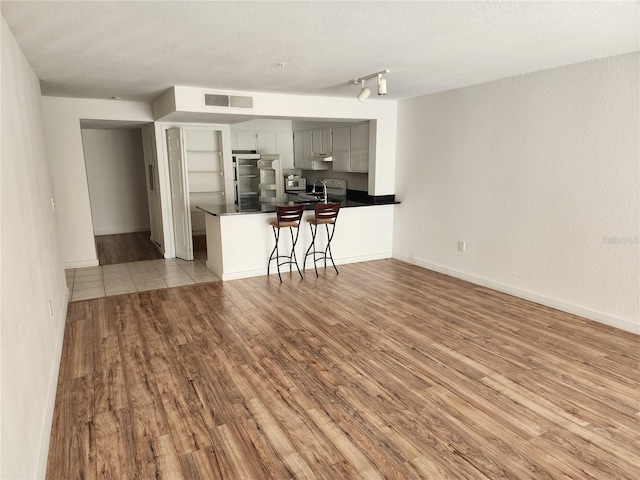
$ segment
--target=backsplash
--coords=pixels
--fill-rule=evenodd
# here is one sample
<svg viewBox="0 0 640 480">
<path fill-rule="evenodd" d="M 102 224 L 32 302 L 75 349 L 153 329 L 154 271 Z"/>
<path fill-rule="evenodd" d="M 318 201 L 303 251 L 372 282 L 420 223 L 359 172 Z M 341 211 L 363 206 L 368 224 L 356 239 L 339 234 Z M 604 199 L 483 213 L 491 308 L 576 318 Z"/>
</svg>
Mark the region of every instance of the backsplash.
<svg viewBox="0 0 640 480">
<path fill-rule="evenodd" d="M 313 184 L 314 180 L 329 178 L 338 178 L 347 180 L 347 188 L 351 190 L 359 190 L 367 192 L 368 190 L 368 173 L 362 173 L 338 172 L 333 172 L 332 168 L 330 165 L 328 170 L 317 171 L 309 170 L 302 170 L 302 177 L 306 178 L 308 185 Z"/>
</svg>

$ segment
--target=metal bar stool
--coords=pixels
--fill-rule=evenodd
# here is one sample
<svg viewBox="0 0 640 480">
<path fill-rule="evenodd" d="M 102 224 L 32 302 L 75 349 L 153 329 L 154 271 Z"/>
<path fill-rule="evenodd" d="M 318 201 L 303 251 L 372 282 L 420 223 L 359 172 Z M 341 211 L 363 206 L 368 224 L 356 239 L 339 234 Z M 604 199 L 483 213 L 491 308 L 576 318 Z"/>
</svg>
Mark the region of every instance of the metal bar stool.
<svg viewBox="0 0 640 480">
<path fill-rule="evenodd" d="M 306 252 L 303 264 L 303 271 L 305 268 L 307 256 L 313 256 L 314 268 L 318 277 L 317 265 L 317 261 L 324 260 L 324 266 L 327 267 L 327 259 L 330 260 L 337 274 L 339 273 L 333 259 L 330 245 L 335 231 L 335 227 L 340 207 L 340 203 L 335 202 L 323 203 L 318 202 L 315 206 L 315 215 L 311 218 L 307 218 L 307 222 L 309 222 L 312 235 L 311 244 Z M 319 225 L 325 225 L 327 236 L 327 244 L 324 250 L 317 251 L 315 245 L 317 230 Z M 328 228 L 331 224 L 331 229 Z"/>
<path fill-rule="evenodd" d="M 267 274 L 269 275 L 271 261 L 276 260 L 278 275 L 280 282 L 282 282 L 280 270 L 280 266 L 289 264 L 290 268 L 290 272 L 292 272 L 292 265 L 295 265 L 302 280 L 303 276 L 297 262 L 295 251 L 295 247 L 298 239 L 299 231 L 299 226 L 303 212 L 303 206 L 299 205 L 293 206 L 276 206 L 276 218 L 270 220 L 269 223 L 273 229 L 275 240 L 275 245 L 270 255 L 268 262 Z M 281 228 L 290 228 L 292 244 L 290 255 L 280 255 L 278 249 L 280 233 Z M 294 227 L 296 230 L 295 237 L 293 231 Z M 287 259 L 281 262 L 280 259 Z"/>
</svg>

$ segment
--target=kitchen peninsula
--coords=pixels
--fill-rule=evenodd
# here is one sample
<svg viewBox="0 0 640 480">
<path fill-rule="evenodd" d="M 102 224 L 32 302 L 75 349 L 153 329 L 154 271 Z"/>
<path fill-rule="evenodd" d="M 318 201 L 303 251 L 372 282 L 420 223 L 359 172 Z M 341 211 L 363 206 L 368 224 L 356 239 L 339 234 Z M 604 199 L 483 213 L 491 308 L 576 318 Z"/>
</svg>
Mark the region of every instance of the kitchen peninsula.
<svg viewBox="0 0 640 480">
<path fill-rule="evenodd" d="M 267 261 L 275 241 L 268 221 L 275 216 L 275 205 L 261 205 L 259 210 L 243 210 L 235 206 L 214 206 L 200 205 L 197 207 L 206 212 L 207 267 L 222 280 L 229 280 L 263 275 L 267 274 Z M 381 202 L 343 200 L 336 225 L 336 232 L 331 244 L 333 254 L 336 264 L 341 264 L 387 258 L 391 258 L 394 201 Z M 311 242 L 311 235 L 306 218 L 314 216 L 314 203 L 306 204 L 296 249 L 296 253 L 301 270 L 305 252 Z M 291 237 L 286 233 L 280 237 L 280 251 L 285 252 L 291 249 Z M 322 247 L 326 241 L 325 229 L 320 229 L 316 240 L 317 246 Z M 307 268 L 313 268 L 313 264 L 307 261 Z"/>
</svg>

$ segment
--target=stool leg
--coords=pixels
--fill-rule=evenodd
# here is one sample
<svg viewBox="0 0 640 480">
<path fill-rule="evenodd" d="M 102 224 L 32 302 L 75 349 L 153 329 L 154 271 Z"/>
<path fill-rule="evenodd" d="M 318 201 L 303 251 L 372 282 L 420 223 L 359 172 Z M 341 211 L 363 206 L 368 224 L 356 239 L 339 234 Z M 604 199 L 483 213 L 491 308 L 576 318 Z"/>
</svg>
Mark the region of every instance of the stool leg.
<svg viewBox="0 0 640 480">
<path fill-rule="evenodd" d="M 316 224 L 314 229 L 314 225 L 313 224 L 309 224 L 312 230 L 312 236 L 313 254 L 314 268 L 316 275 L 316 277 L 318 277 L 317 264 L 317 257 L 315 247 L 315 241 L 317 233 L 318 226 Z"/>
<path fill-rule="evenodd" d="M 272 226 L 274 235 L 275 241 L 274 247 L 269 257 L 268 262 L 267 271 L 267 275 L 271 274 L 270 273 L 270 265 L 274 257 L 274 253 L 276 252 L 277 248 L 277 239 L 276 230 L 274 226 L 273 228 Z"/>
<path fill-rule="evenodd" d="M 291 236 L 292 240 L 292 248 L 290 256 L 290 260 L 292 261 L 290 264 L 290 272 L 291 270 L 291 263 L 295 262 L 296 267 L 301 278 L 302 279 L 304 278 L 300 270 L 297 259 L 295 249 L 298 240 L 299 234 L 299 226 L 297 227 L 290 227 Z M 296 232 L 295 239 L 293 233 L 293 228 L 296 228 Z"/>
<path fill-rule="evenodd" d="M 291 248 L 295 247 L 294 240 L 293 227 L 289 227 L 291 239 L 293 247 Z M 292 272 L 292 268 L 293 252 L 293 248 L 292 251 L 290 253 L 289 257 L 290 273 Z"/>
<path fill-rule="evenodd" d="M 269 276 L 270 265 L 271 261 L 275 258 L 277 266 L 278 275 L 280 282 L 282 282 L 280 270 L 278 246 L 279 241 L 280 227 L 272 227 L 274 232 L 275 244 L 268 261 L 268 274 Z M 275 252 L 275 257 L 273 256 Z"/>
<path fill-rule="evenodd" d="M 336 274 L 340 274 L 334 262 L 332 254 L 330 245 L 335 231 L 335 221 L 332 225 L 331 233 L 329 236 L 329 226 L 330 225 L 326 224 L 327 238 L 328 238 L 327 242 L 327 246 L 325 250 L 325 269 L 326 267 L 326 262 L 327 256 L 331 261 L 332 265 L 336 272 Z"/>
<path fill-rule="evenodd" d="M 310 222 L 310 226 L 312 237 L 311 242 L 306 252 L 303 264 L 303 271 L 306 265 L 306 260 L 309 255 L 313 255 L 314 267 L 316 275 L 317 277 L 318 275 L 316 263 L 315 238 L 316 238 L 317 224 L 314 230 L 314 224 Z"/>
<path fill-rule="evenodd" d="M 313 243 L 313 238 L 307 250 L 306 251 L 305 256 L 303 262 L 303 270 L 306 270 L 306 260 L 308 256 L 309 256 L 314 244 Z M 309 224 L 311 229 L 312 234 L 312 238 L 313 236 L 313 230 L 311 226 L 311 224 Z"/>
</svg>

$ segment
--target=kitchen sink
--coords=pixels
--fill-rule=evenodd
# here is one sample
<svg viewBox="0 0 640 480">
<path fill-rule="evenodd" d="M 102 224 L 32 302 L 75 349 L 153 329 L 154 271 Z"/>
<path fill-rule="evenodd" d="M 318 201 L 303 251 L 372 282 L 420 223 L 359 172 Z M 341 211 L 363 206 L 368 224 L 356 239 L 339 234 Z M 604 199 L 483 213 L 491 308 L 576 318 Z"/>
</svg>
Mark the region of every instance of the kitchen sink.
<svg viewBox="0 0 640 480">
<path fill-rule="evenodd" d="M 298 197 L 300 201 L 295 203 L 310 202 L 319 202 L 323 200 L 322 195 L 319 195 L 307 193 L 300 193 L 299 192 Z"/>
</svg>

